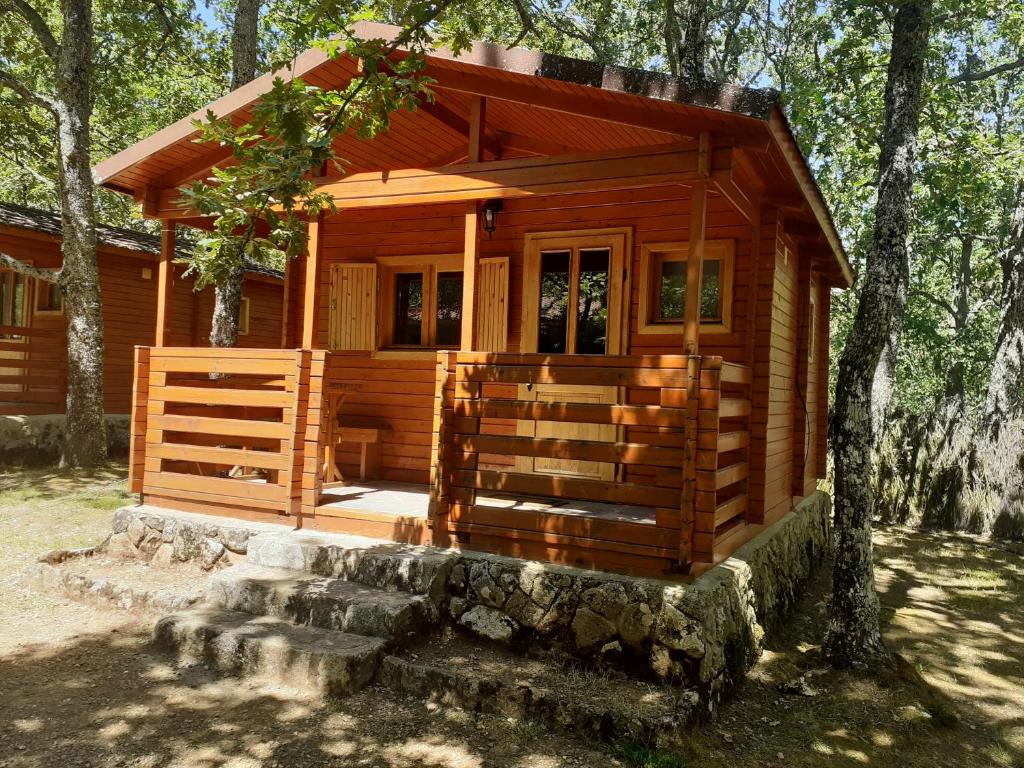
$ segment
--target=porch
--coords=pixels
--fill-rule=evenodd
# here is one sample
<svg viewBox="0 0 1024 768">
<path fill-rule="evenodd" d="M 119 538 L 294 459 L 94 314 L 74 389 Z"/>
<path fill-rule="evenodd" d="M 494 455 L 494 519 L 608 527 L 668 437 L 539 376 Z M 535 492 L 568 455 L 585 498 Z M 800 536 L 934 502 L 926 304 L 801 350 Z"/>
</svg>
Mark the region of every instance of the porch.
<svg viewBox="0 0 1024 768">
<path fill-rule="evenodd" d="M 748 520 L 751 369 L 715 357 L 510 354 L 442 351 L 433 358 L 394 359 L 321 350 L 272 350 L 141 347 L 136 350 L 136 375 L 132 417 L 131 488 L 149 504 L 415 543 L 429 543 L 622 572 L 661 576 L 724 557 L 759 529 Z M 375 477 L 359 478 L 359 447 L 339 442 L 340 429 L 370 425 L 381 427 L 381 460 Z M 336 465 L 344 481 L 328 482 Z M 596 387 L 612 396 L 594 399 Z"/>
</svg>

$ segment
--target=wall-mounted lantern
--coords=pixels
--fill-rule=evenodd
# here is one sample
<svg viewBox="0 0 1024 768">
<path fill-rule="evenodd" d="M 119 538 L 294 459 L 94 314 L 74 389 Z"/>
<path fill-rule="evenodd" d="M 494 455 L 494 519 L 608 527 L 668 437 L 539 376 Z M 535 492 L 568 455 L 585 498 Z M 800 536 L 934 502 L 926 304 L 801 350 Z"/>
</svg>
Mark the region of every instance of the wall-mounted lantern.
<svg viewBox="0 0 1024 768">
<path fill-rule="evenodd" d="M 482 208 L 484 229 L 488 232 L 489 239 L 491 237 L 496 227 L 496 221 L 497 215 L 502 209 L 502 201 L 499 199 L 491 199 L 484 203 Z"/>
</svg>

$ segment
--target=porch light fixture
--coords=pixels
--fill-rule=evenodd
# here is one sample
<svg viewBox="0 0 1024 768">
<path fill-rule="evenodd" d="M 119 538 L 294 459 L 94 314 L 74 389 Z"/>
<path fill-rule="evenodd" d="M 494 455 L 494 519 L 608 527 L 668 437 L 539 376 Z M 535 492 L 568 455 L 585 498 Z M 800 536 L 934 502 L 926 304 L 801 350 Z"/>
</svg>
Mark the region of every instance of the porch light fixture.
<svg viewBox="0 0 1024 768">
<path fill-rule="evenodd" d="M 497 215 L 502 209 L 502 201 L 499 199 L 492 199 L 485 202 L 482 208 L 484 229 L 488 232 L 489 239 L 491 237 L 496 227 L 496 219 Z"/>
</svg>

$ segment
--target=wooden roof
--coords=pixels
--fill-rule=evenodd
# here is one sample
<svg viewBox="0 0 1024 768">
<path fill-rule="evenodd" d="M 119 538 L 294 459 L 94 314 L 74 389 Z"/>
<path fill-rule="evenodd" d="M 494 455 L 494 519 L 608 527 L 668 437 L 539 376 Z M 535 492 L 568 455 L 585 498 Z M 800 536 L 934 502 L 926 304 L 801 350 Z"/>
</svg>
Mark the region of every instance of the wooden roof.
<svg viewBox="0 0 1024 768">
<path fill-rule="evenodd" d="M 483 146 L 499 149 L 502 158 L 591 152 L 665 144 L 711 132 L 715 142 L 731 143 L 756 155 L 750 162 L 766 191 L 784 190 L 790 207 L 808 213 L 824 247 L 832 254 L 838 284 L 851 284 L 853 275 L 832 219 L 778 104 L 778 92 L 724 84 L 705 84 L 698 87 L 664 74 L 607 65 L 527 50 L 477 42 L 457 57 L 445 49 L 434 49 L 427 58 L 425 73 L 433 79 L 434 102 L 393 114 L 391 129 L 368 142 L 347 134 L 336 139 L 335 152 L 346 160 L 348 173 L 445 166 L 465 159 L 470 101 L 475 96 L 487 96 L 487 134 Z M 286 70 L 268 73 L 95 166 L 96 182 L 140 199 L 207 174 L 211 167 L 231 160 L 230 152 L 216 145 L 196 142 L 195 121 L 204 119 L 208 110 L 241 123 L 277 77 L 301 77 L 312 85 L 336 89 L 357 75 L 357 63 L 345 56 L 332 60 L 317 48 L 299 55 Z M 399 28 L 364 22 L 355 31 L 362 38 L 394 39 Z"/>
<path fill-rule="evenodd" d="M 63 236 L 63 227 L 60 215 L 47 210 L 0 202 L 0 230 L 37 233 L 59 243 Z M 159 256 L 161 251 L 159 236 L 98 224 L 97 229 L 98 245 L 113 249 L 149 256 Z M 283 272 L 251 261 L 246 268 L 247 272 L 283 281 Z M 188 260 L 192 254 L 192 244 L 179 237 L 175 253 L 180 260 Z"/>
</svg>

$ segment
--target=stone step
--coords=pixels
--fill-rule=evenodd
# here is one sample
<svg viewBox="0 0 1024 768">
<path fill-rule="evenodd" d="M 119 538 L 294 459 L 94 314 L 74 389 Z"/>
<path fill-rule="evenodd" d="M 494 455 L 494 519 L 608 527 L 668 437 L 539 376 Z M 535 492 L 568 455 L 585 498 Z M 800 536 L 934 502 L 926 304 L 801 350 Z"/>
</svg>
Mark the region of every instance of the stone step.
<svg viewBox="0 0 1024 768">
<path fill-rule="evenodd" d="M 237 565 L 210 576 L 207 589 L 207 600 L 211 605 L 229 610 L 288 619 L 299 624 L 383 638 L 400 643 L 422 634 L 438 621 L 438 609 L 426 596 L 379 589 L 355 582 L 288 569 L 276 568 L 247 563 Z"/>
<path fill-rule="evenodd" d="M 435 548 L 380 541 L 361 537 L 303 531 L 258 533 L 247 541 L 247 557 L 251 564 L 267 567 L 288 569 L 357 582 L 386 591 L 401 591 L 428 596 L 437 605 L 445 598 L 447 578 L 459 554 Z"/>
<path fill-rule="evenodd" d="M 181 663 L 204 663 L 223 673 L 266 677 L 289 686 L 319 694 L 346 695 L 362 689 L 374 678 L 384 654 L 385 642 L 379 638 L 296 625 L 281 619 L 207 607 L 203 607 L 163 617 L 154 628 L 154 644 L 159 649 L 174 654 Z"/>
<path fill-rule="evenodd" d="M 573 733 L 588 739 L 599 739 L 610 743 L 633 742 L 664 748 L 679 743 L 687 727 L 701 717 L 697 692 L 613 676 L 549 660 L 529 659 L 508 651 L 461 640 L 441 640 L 415 652 L 384 657 L 376 684 L 446 706 L 537 723 L 554 732 Z"/>
</svg>

